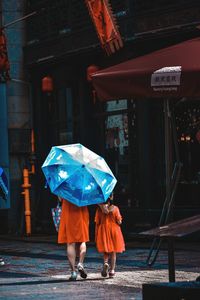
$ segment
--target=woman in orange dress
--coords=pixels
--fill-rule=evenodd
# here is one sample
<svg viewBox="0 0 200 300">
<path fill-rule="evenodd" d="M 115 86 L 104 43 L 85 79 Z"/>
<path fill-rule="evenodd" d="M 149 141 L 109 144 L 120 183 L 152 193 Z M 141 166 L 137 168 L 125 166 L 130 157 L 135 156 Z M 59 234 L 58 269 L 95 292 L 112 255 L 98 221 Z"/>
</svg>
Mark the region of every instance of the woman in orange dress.
<svg viewBox="0 0 200 300">
<path fill-rule="evenodd" d="M 64 199 L 59 199 L 62 203 L 62 209 L 59 228 L 58 235 L 58 243 L 67 243 L 67 255 L 71 269 L 71 275 L 70 280 L 77 280 L 77 274 L 75 266 L 76 260 L 76 256 L 79 256 L 79 260 L 77 268 L 82 278 L 86 278 L 87 274 L 83 266 L 84 259 L 86 252 L 86 242 L 89 241 L 89 213 L 87 207 L 79 207 L 71 203 Z"/>
<path fill-rule="evenodd" d="M 116 259 L 116 253 L 120 253 L 125 251 L 125 245 L 124 240 L 120 226 L 122 219 L 118 206 L 113 205 L 113 193 L 109 198 L 106 204 L 107 209 L 107 213 L 103 212 L 100 207 L 97 208 L 95 216 L 96 229 L 95 232 L 95 239 L 98 252 L 103 253 L 104 257 L 104 261 L 103 268 L 101 274 L 103 277 L 107 277 L 109 270 L 109 277 L 114 277 L 115 273 Z M 109 258 L 110 260 L 110 269 L 109 266 Z"/>
</svg>

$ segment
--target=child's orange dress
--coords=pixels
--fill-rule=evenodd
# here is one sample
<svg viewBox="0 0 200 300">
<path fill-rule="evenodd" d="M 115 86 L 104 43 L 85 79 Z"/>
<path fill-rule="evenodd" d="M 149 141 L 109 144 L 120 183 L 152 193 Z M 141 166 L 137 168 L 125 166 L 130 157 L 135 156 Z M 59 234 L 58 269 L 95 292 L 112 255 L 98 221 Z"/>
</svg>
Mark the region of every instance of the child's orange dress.
<svg viewBox="0 0 200 300">
<path fill-rule="evenodd" d="M 95 216 L 96 227 L 95 234 L 95 239 L 98 252 L 108 252 L 106 253 L 115 252 L 121 252 L 125 251 L 125 244 L 120 225 L 118 225 L 117 221 L 121 221 L 122 219 L 121 215 L 118 208 L 115 205 L 113 210 L 107 214 L 103 213 L 100 208 L 97 208 Z"/>
<path fill-rule="evenodd" d="M 58 234 L 58 243 L 68 243 L 85 242 L 89 241 L 89 214 L 88 209 L 85 205 L 85 207 L 79 207 L 63 199 L 62 202 L 62 209 L 60 223 Z"/>
</svg>

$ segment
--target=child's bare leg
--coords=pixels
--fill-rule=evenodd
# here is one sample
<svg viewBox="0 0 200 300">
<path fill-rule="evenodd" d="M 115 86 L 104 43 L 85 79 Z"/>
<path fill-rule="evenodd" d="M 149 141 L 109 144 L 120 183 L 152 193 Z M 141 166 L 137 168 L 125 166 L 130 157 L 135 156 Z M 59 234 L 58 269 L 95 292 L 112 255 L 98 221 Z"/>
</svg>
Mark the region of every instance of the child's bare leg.
<svg viewBox="0 0 200 300">
<path fill-rule="evenodd" d="M 109 258 L 109 253 L 107 253 L 105 252 L 103 256 L 104 257 L 104 261 L 103 268 L 101 272 L 102 277 L 107 277 L 108 273 L 109 266 L 108 262 Z"/>
<path fill-rule="evenodd" d="M 104 263 L 108 263 L 109 257 L 109 253 L 106 252 L 105 251 L 103 256 L 104 258 Z"/>
<path fill-rule="evenodd" d="M 116 254 L 117 253 L 113 252 L 111 254 L 111 260 L 110 269 L 110 273 L 114 273 L 115 272 L 116 260 Z"/>
</svg>

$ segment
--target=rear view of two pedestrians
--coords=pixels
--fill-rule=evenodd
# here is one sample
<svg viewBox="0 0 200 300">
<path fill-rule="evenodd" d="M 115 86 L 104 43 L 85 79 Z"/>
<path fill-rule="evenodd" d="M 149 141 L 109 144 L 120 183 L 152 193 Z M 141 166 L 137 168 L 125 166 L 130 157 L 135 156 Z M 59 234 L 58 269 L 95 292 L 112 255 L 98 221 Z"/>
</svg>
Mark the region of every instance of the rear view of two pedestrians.
<svg viewBox="0 0 200 300">
<path fill-rule="evenodd" d="M 77 270 L 82 278 L 87 278 L 88 277 L 83 265 L 86 252 L 86 244 L 89 240 L 89 213 L 87 207 L 78 207 L 64 199 L 59 199 L 62 203 L 62 209 L 59 229 L 58 234 L 58 243 L 67 244 L 67 255 L 71 270 L 71 275 L 69 280 L 75 281 L 77 278 Z M 98 252 L 104 253 L 104 261 L 101 275 L 106 278 L 109 271 L 109 277 L 114 277 L 115 273 L 116 257 L 116 252 L 122 252 L 125 250 L 125 246 L 123 237 L 120 226 L 122 219 L 118 207 L 113 205 L 113 195 L 111 195 L 106 204 L 99 205 L 96 211 L 95 220 L 96 225 L 95 234 L 95 239 Z M 76 270 L 76 257 L 80 258 Z M 110 269 L 109 266 L 109 258 L 110 260 Z"/>
</svg>

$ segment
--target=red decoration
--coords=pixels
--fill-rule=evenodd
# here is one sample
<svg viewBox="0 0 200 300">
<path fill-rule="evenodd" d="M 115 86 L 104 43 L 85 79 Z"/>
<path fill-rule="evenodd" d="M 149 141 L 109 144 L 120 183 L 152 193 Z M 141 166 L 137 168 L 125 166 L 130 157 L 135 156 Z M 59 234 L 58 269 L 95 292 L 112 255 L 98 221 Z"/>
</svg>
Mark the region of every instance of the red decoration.
<svg viewBox="0 0 200 300">
<path fill-rule="evenodd" d="M 95 26 L 100 42 L 104 50 L 106 51 L 107 55 L 109 55 L 113 53 L 123 47 L 123 44 L 121 36 L 119 32 L 117 24 L 116 19 L 112 11 L 112 8 L 110 3 L 109 0 L 85 0 L 90 14 L 93 22 Z"/>
<path fill-rule="evenodd" d="M 198 130 L 196 134 L 196 138 L 199 143 L 200 143 L 200 130 Z"/>
<path fill-rule="evenodd" d="M 90 83 L 92 80 L 91 76 L 99 70 L 99 67 L 95 65 L 90 65 L 87 69 L 87 79 Z"/>
<path fill-rule="evenodd" d="M 92 75 L 96 73 L 98 71 L 99 71 L 100 68 L 97 66 L 93 64 L 94 65 L 90 65 L 87 69 L 87 80 L 88 82 L 92 82 Z M 94 105 L 96 101 L 96 94 L 95 90 L 92 90 L 93 100 Z"/>
<path fill-rule="evenodd" d="M 54 92 L 53 91 L 53 81 L 52 77 L 48 76 L 45 76 L 42 80 L 42 91 L 48 93 Z"/>
<path fill-rule="evenodd" d="M 10 67 L 8 58 L 7 49 L 6 38 L 4 33 L 2 29 L 0 29 L 0 81 L 6 81 L 10 79 L 9 73 Z"/>
</svg>

